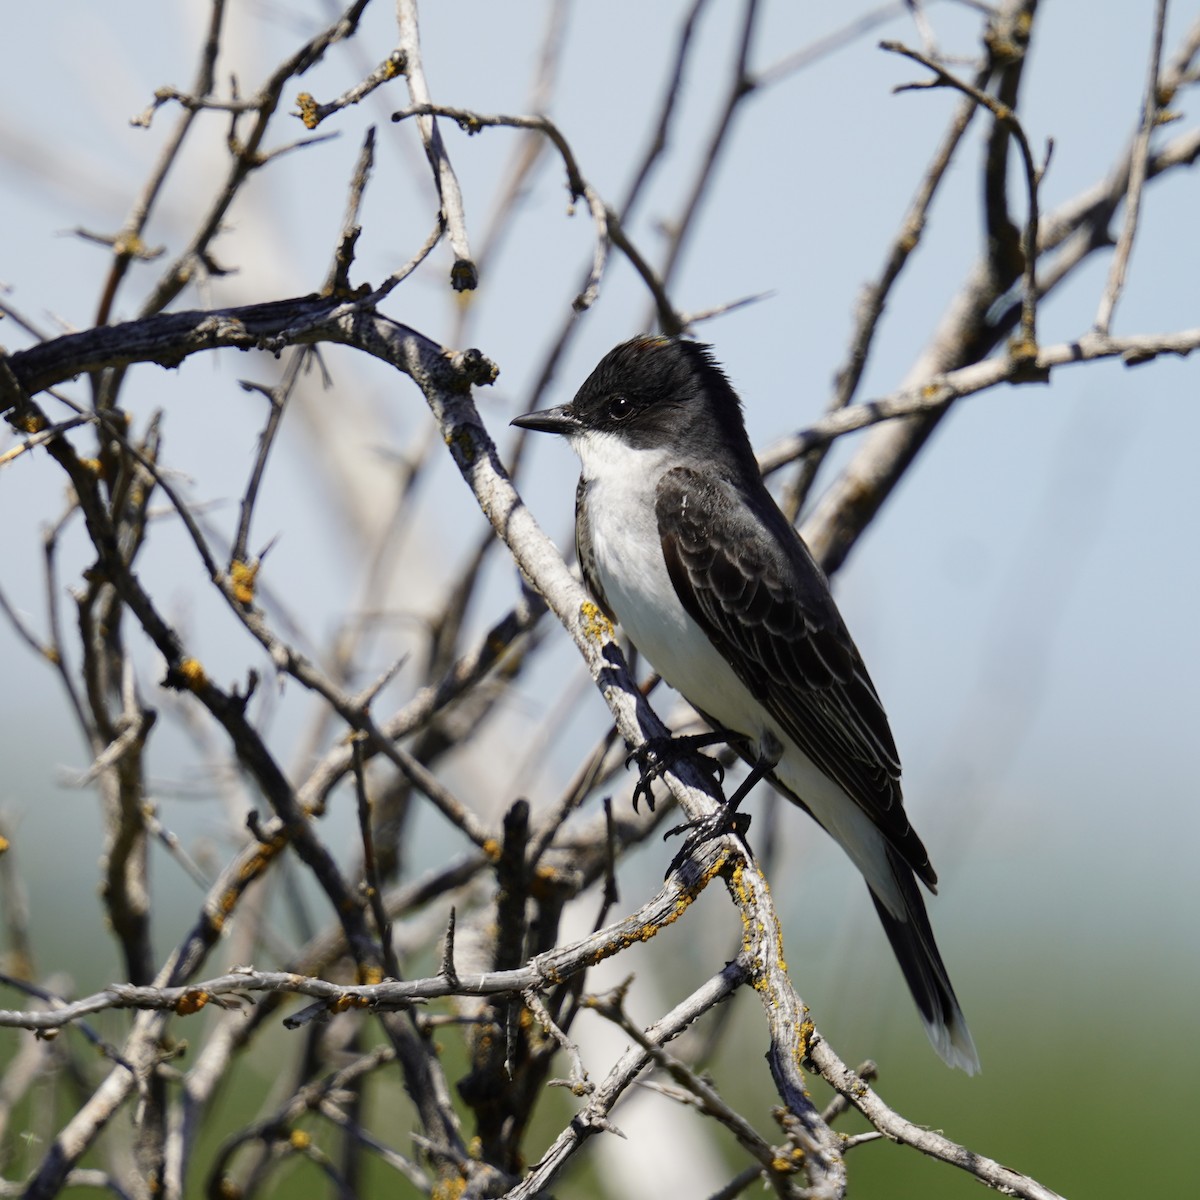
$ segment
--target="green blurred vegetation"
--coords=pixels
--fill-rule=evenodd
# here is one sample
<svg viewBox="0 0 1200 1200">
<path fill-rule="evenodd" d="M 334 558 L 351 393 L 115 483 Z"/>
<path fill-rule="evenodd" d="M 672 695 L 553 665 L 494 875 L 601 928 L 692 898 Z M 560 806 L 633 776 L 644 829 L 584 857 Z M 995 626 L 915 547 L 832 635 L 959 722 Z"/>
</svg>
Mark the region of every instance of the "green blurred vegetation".
<svg viewBox="0 0 1200 1200">
<path fill-rule="evenodd" d="M 1020 997 L 1019 1041 L 1014 1038 L 1011 1006 L 996 988 L 988 1004 L 988 981 L 980 968 L 959 970 L 973 999 L 971 1018 L 984 1061 L 984 1072 L 974 1080 L 945 1068 L 929 1050 L 914 1021 L 897 1020 L 877 1048 L 883 1071 L 875 1087 L 889 1104 L 910 1119 L 1034 1177 L 1067 1197 L 1185 1196 L 1195 1175 L 1189 1140 L 1200 1105 L 1200 1042 L 1178 1036 L 1191 1025 L 1185 994 L 1161 994 L 1147 980 L 1141 1013 L 1110 1003 L 1114 976 L 1078 972 L 1055 978 L 1051 947 L 1026 945 L 1028 958 L 1048 987 Z M 859 1200 L 963 1200 L 983 1194 L 972 1177 L 883 1140 L 854 1148 L 847 1156 L 852 1198 Z M 275 1063 L 296 1061 L 291 1040 L 305 1034 L 286 1031 L 276 1022 L 222 1081 L 213 1121 L 198 1143 L 190 1181 L 197 1196 L 221 1143 L 256 1117 L 276 1083 Z M 776 1100 L 763 1059 L 765 1042 L 754 996 L 736 997 L 710 1072 L 728 1102 L 754 1120 L 765 1137 L 779 1139 L 770 1111 Z M 364 1121 L 383 1141 L 409 1153 L 408 1132 L 415 1123 L 396 1069 L 379 1071 L 368 1087 Z M 6 1176 L 18 1179 L 37 1162 L 45 1148 L 22 1137 L 33 1111 L 49 1101 L 38 1089 L 16 1110 L 7 1149 Z M 271 1198 L 328 1194 L 329 1185 L 317 1167 L 293 1154 L 262 1194 Z M 564 1090 L 552 1089 L 542 1103 L 528 1150 L 540 1154 L 578 1103 Z M 414 1197 L 418 1192 L 392 1169 L 372 1160 L 362 1183 L 363 1196 Z M 555 1191 L 564 1197 L 597 1195 L 594 1157 L 588 1151 Z M 452 1083 L 467 1069 L 461 1032 L 447 1027 L 437 1035 Z M 323 1119 L 309 1115 L 296 1124 L 336 1160 L 337 1136 Z M 118 1044 L 129 1015 L 107 1014 L 93 1024 Z M 8 1062 L 25 1032 L 0 1032 L 0 1070 Z M 201 1016 L 172 1025 L 175 1038 L 199 1038 Z M 731 1177 L 745 1165 L 745 1158 L 721 1135 Z M 72 1030 L 76 1052 L 89 1069 L 97 1053 Z M 845 1134 L 868 1128 L 856 1114 L 847 1114 L 836 1125 Z M 60 1123 L 69 1115 L 74 1096 L 66 1087 L 56 1098 Z M 1113 963 L 1132 960 L 1132 949 L 1113 945 Z M 604 1073 L 607 1063 L 589 1062 L 594 1077 Z M 828 1097 L 819 1080 L 812 1089 L 819 1102 Z M 363 1017 L 365 1038 L 375 1039 L 371 1020 Z M 243 1168 L 254 1150 L 248 1150 L 233 1163 Z M 174 1064 L 185 1071 L 190 1061 L 186 1052 Z M 117 1115 L 115 1125 L 128 1124 L 128 1110 Z M 714 1191 L 728 1179 L 713 1179 Z M 622 1125 L 622 1107 L 613 1116 Z"/>
</svg>

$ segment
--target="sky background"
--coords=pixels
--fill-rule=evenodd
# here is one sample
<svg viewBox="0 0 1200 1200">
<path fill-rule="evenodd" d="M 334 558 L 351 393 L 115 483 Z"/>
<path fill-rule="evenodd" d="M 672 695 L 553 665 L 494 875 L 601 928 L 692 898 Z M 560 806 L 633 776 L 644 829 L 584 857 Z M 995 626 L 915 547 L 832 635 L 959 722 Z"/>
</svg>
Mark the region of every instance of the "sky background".
<svg viewBox="0 0 1200 1200">
<path fill-rule="evenodd" d="M 1061 369 L 1048 386 L 999 389 L 959 403 L 837 576 L 836 594 L 890 714 L 905 766 L 907 804 L 941 878 L 931 915 L 985 1065 L 975 1081 L 943 1070 L 928 1050 L 853 869 L 797 812 L 782 811 L 774 883 L 796 986 L 843 1057 L 884 1062 L 883 1094 L 904 1111 L 1070 1195 L 1126 1195 L 1134 1156 L 1144 1194 L 1174 1194 L 1185 1175 L 1178 1130 L 1197 1116 L 1200 1060 L 1191 1012 L 1200 982 L 1200 808 L 1196 805 L 1198 444 L 1197 363 L 1164 360 L 1134 369 L 1103 363 Z M 745 103 L 672 294 L 686 312 L 769 291 L 770 297 L 701 327 L 744 399 L 751 436 L 760 448 L 819 417 L 844 353 L 858 293 L 877 272 L 956 99 L 943 91 L 891 92 L 924 71 L 877 48 L 879 37 L 919 41 L 900 16 Z M 7 301 L 50 333 L 90 325 L 108 263 L 104 250 L 69 231 L 118 229 L 176 116 L 164 109 L 147 130 L 129 125 L 160 85 L 189 86 L 205 4 L 23 4 L 0 58 L 0 279 Z M 316 389 L 290 418 L 257 518 L 257 545 L 278 534 L 269 577 L 312 642 L 321 644 L 353 601 L 362 571 L 359 517 L 374 513 L 399 448 L 421 438 L 429 420 L 415 388 L 379 365 L 332 355 L 333 393 Z M 378 280 L 408 258 L 430 230 L 436 209 L 414 129 L 386 121 L 406 100 L 401 82 L 328 123 L 341 137 L 283 158 L 253 179 L 215 250 L 237 270 L 176 303 L 208 308 L 315 291 L 325 276 L 364 126 L 378 125 L 378 166 L 366 196 L 354 279 Z M 95 892 L 98 821 L 94 795 L 60 786 L 89 764 L 53 675 L 0 623 L 0 810 L 17 829 L 46 970 L 71 970 L 81 990 L 109 979 L 114 964 L 88 956 L 100 930 Z M 592 253 L 587 211 L 569 216 L 561 168 L 547 156 L 466 312 L 445 286 L 448 248 L 390 297 L 385 310 L 435 340 L 479 346 L 502 370 L 476 401 L 502 452 Z M 1020 109 L 1034 146 L 1055 140 L 1041 203 L 1049 211 L 1105 176 L 1135 128 L 1151 39 L 1152 5 L 1042 4 Z M 683 4 L 571 4 L 550 111 L 599 193 L 616 203 L 644 146 Z M 131 374 L 125 402 L 139 420 L 164 407 L 167 460 L 230 529 L 262 412 L 237 379 L 272 380 L 273 360 L 224 352 Z M 525 112 L 546 14 L 543 4 L 425 3 L 421 16 L 425 68 L 434 99 L 487 112 Z M 894 392 L 981 247 L 979 120 L 933 209 L 927 236 L 887 308 L 859 398 Z M 1169 331 L 1198 325 L 1197 177 L 1185 170 L 1149 188 L 1115 333 Z M 740 7 L 723 0 L 703 19 L 681 119 L 632 232 L 654 257 L 723 96 Z M 43 454 L 0 468 L 0 587 L 36 626 L 44 620 L 40 529 L 63 511 L 63 477 Z M 481 535 L 482 519 L 448 459 L 428 471 L 395 602 L 417 612 Z M 249 650 L 215 605 L 178 532 L 165 524 L 142 571 L 192 631 L 214 676 L 242 672 Z M 220 78 L 236 73 L 243 95 L 331 10 L 324 3 L 233 3 Z M 605 350 L 646 325 L 647 297 L 619 257 L 543 403 L 565 402 Z M 563 741 L 536 772 L 520 760 L 493 786 L 461 767 L 484 809 L 508 802 L 517 786 L 546 806 L 607 720 L 601 700 L 586 693 Z M 147 235 L 151 244 L 182 247 L 223 166 L 225 116 L 209 115 Z M 518 135 L 499 129 L 470 139 L 442 125 L 478 245 Z M 751 61 L 764 69 L 871 6 L 776 3 L 766 3 Z M 218 837 L 224 814 L 187 789 L 196 758 L 184 737 L 162 736 L 163 819 L 193 846 Z M 520 490 L 544 526 L 567 550 L 576 460 L 548 438 L 531 447 Z M 970 1181 L 919 1161 L 909 1183 L 890 1173 L 916 1154 L 869 1146 L 850 1161 L 859 1195 L 974 1196 Z M 303 88 L 326 100 L 362 77 L 395 44 L 393 11 L 371 8 L 358 37 L 303 78 Z M 1109 260 L 1100 254 L 1040 310 L 1042 342 L 1069 340 L 1091 327 Z M 566 637 L 544 667 L 523 683 L 502 728 L 525 735 L 579 680 Z M 678 937 L 683 979 L 704 979 L 733 947 L 737 929 L 722 896 L 692 915 L 713 937 Z M 943 50 L 972 53 L 978 18 L 965 6 L 942 2 L 927 9 Z M 483 629 L 514 601 L 517 577 L 498 555 L 472 624 Z M 308 710 L 292 690 L 261 715 L 279 746 L 299 745 Z M 646 850 L 630 870 L 628 905 L 654 886 L 667 858 Z M 1132 1122 L 1155 1127 L 1154 1150 L 1097 1153 Z M 763 1033 L 747 999 L 736 1026 L 739 1046 L 758 1071 Z M 595 1149 L 607 1172 L 640 1160 L 609 1138 Z M 155 266 L 137 272 L 115 315 L 130 318 Z M 77 537 L 64 547 L 64 588 L 86 563 Z M 1198 12 L 1177 4 L 1167 27 L 1171 49 Z M 837 447 L 814 495 L 853 451 L 854 437 Z M 1158 136 L 1195 124 L 1193 93 L 1178 102 L 1184 119 Z M 29 339 L 6 319 L 0 341 L 12 351 Z M 718 1186 L 700 1163 L 691 1196 Z M 272 144 L 303 135 L 279 121 Z M 354 835 L 346 807 L 327 818 Z M 196 897 L 178 896 L 180 929 Z M 329 460 L 357 454 L 348 477 Z"/>
</svg>

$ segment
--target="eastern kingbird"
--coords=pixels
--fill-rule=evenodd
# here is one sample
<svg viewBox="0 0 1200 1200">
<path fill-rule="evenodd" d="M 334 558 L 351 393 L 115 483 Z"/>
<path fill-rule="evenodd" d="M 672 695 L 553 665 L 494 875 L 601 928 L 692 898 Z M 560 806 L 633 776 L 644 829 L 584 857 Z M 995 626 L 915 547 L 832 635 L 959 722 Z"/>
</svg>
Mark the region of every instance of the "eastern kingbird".
<svg viewBox="0 0 1200 1200">
<path fill-rule="evenodd" d="M 831 595 L 826 578 L 764 485 L 743 421 L 740 400 L 707 347 L 687 340 L 643 336 L 618 346 L 604 357 L 569 404 L 516 418 L 513 425 L 566 436 L 582 463 L 576 498 L 576 544 L 584 580 L 598 601 L 657 670 L 752 767 L 751 779 L 764 777 L 814 818 L 846 851 L 867 882 L 874 903 L 936 1051 L 948 1063 L 973 1074 L 979 1066 L 976 1050 L 934 939 L 916 877 L 935 892 L 936 874 L 903 809 L 898 755 L 882 704 Z"/>
</svg>

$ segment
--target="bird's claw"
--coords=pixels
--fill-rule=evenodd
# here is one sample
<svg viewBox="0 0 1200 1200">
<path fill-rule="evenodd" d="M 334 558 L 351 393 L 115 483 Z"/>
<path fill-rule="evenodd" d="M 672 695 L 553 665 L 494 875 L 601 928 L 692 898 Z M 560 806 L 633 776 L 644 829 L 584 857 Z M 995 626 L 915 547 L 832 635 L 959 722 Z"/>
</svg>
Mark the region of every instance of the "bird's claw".
<svg viewBox="0 0 1200 1200">
<path fill-rule="evenodd" d="M 635 812 L 638 811 L 639 801 L 644 797 L 652 813 L 655 803 L 652 788 L 654 783 L 664 775 L 674 763 L 685 757 L 693 760 L 699 768 L 712 775 L 718 788 L 723 782 L 725 775 L 724 765 L 718 760 L 702 753 L 684 737 L 663 736 L 648 739 L 628 754 L 624 763 L 627 769 L 636 762 L 639 770 L 639 778 L 634 790 L 632 801 Z"/>
<path fill-rule="evenodd" d="M 715 813 L 679 824 L 666 831 L 663 841 L 673 836 L 686 833 L 687 837 L 667 868 L 666 877 L 675 872 L 696 849 L 710 841 L 728 834 L 743 838 L 749 829 L 751 818 L 750 814 L 738 811 L 730 812 L 728 806 L 724 806 Z"/>
</svg>

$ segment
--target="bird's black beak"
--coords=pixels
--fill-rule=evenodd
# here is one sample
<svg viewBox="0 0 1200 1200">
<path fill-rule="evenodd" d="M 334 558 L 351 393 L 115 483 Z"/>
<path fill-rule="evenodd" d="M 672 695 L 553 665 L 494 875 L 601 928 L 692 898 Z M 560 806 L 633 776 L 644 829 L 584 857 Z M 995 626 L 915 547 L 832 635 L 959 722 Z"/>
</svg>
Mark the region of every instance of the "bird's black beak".
<svg viewBox="0 0 1200 1200">
<path fill-rule="evenodd" d="M 581 425 L 571 405 L 563 405 L 556 407 L 526 414 L 513 419 L 509 424 L 525 429 L 562 435 L 569 435 L 578 431 Z"/>
</svg>

